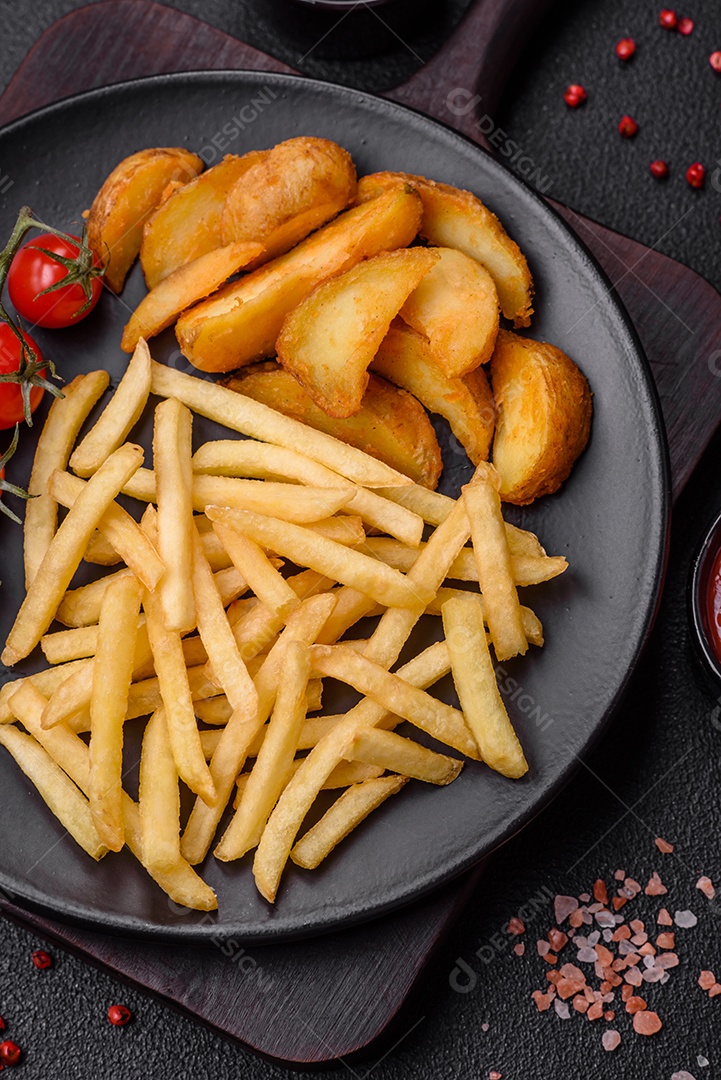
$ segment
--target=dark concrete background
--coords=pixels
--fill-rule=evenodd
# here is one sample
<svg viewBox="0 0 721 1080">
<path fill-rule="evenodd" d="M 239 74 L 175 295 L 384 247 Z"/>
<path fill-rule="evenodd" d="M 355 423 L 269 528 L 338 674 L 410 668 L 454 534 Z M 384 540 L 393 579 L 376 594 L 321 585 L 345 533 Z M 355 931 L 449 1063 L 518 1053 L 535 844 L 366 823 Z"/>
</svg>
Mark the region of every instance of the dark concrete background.
<svg viewBox="0 0 721 1080">
<path fill-rule="evenodd" d="M 720 439 L 716 439 L 676 510 L 667 586 L 659 621 L 623 712 L 606 738 L 555 804 L 494 858 L 472 902 L 385 1046 L 350 1069 L 357 1078 L 486 1078 L 494 1068 L 507 1080 L 667 1078 L 684 1069 L 698 1080 L 721 1075 L 720 1000 L 708 1000 L 695 983 L 702 967 L 721 973 L 720 913 L 693 886 L 702 872 L 721 884 L 720 735 L 712 699 L 697 683 L 692 664 L 686 609 L 687 577 L 693 550 L 721 503 Z M 658 4 L 641 0 L 576 0 L 557 4 L 512 74 L 497 120 L 550 179 L 553 197 L 686 263 L 721 287 L 719 182 L 712 180 L 721 155 L 721 80 L 707 65 L 709 52 L 721 47 L 719 0 L 691 0 L 678 12 L 696 19 L 695 32 L 687 39 L 657 27 Z M 67 955 L 57 954 L 53 971 L 37 972 L 28 955 L 42 943 L 5 922 L 0 927 L 0 1011 L 12 1036 L 27 1051 L 20 1076 L 74 1078 L 274 1078 L 288 1075 Z M 534 945 L 553 921 L 550 909 L 529 919 L 526 957 L 487 944 L 515 914 L 543 891 L 577 894 L 620 866 L 643 883 L 656 868 L 669 888 L 668 910 L 690 908 L 700 917 L 697 928 L 677 934 L 680 965 L 667 986 L 652 988 L 648 997 L 664 1020 L 664 1031 L 649 1040 L 634 1035 L 624 1014 L 614 1024 L 625 1038 L 614 1055 L 601 1050 L 601 1028 L 576 1015 L 564 1023 L 553 1014 L 538 1015 L 529 994 L 543 985 L 544 971 Z M 417 23 L 397 46 L 376 58 L 333 60 L 327 54 L 344 43 L 331 37 L 309 54 L 285 15 L 261 0 L 184 0 L 174 4 L 308 72 L 374 91 L 395 84 L 430 54 L 466 5 L 455 0 Z M 5 83 L 43 28 L 79 4 L 63 0 L 3 5 L 3 32 L 0 36 L 0 83 Z M 464 995 L 450 989 L 449 975 L 460 956 L 478 972 L 476 988 Z M 562 88 L 577 80 L 588 86 L 590 102 L 576 113 L 565 109 Z M 130 1027 L 113 1030 L 105 1019 L 106 1007 L 124 1001 L 136 1015 Z M 693 160 L 705 162 L 709 182 L 701 193 L 689 189 L 682 175 Z M 633 35 L 639 51 L 630 65 L 619 64 L 612 51 L 617 39 Z M 622 140 L 614 128 L 625 111 L 636 117 L 642 130 L 634 141 Z M 663 185 L 651 179 L 646 166 L 656 156 L 668 159 L 673 175 Z M 659 834 L 677 843 L 674 855 L 659 856 L 652 839 Z M 324 1075 L 346 1076 L 346 1065 Z"/>
</svg>

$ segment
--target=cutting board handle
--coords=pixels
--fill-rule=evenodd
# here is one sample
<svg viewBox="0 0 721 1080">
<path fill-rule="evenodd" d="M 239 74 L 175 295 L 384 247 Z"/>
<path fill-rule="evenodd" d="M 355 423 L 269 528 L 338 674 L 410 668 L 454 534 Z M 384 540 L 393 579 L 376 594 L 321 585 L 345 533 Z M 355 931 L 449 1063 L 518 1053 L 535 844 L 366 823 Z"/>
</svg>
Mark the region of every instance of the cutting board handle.
<svg viewBox="0 0 721 1080">
<path fill-rule="evenodd" d="M 417 109 L 445 123 L 489 148 L 488 136 L 498 127 L 495 116 L 500 98 L 517 57 L 526 41 L 554 0 L 473 0 L 466 13 L 454 31 L 431 60 L 405 82 L 386 92 L 384 96 Z"/>
</svg>

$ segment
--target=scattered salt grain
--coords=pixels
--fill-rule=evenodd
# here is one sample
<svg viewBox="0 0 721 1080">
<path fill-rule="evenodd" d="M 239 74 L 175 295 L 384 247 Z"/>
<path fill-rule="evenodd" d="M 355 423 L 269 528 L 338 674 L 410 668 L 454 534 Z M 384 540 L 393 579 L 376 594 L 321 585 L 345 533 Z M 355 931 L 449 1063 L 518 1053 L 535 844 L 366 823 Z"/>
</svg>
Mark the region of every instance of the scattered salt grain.
<svg viewBox="0 0 721 1080">
<path fill-rule="evenodd" d="M 671 1077 L 671 1080 L 696 1080 L 693 1076 L 685 1070 L 675 1072 Z"/>
<path fill-rule="evenodd" d="M 698 1055 L 696 1060 L 698 1065 L 703 1068 L 707 1067 L 709 1064 L 709 1060 L 702 1055 Z"/>
<path fill-rule="evenodd" d="M 507 933 L 518 936 L 524 934 L 526 928 L 524 923 L 520 918 L 512 917 L 507 926 Z"/>
<path fill-rule="evenodd" d="M 677 926 L 684 929 L 692 928 L 696 926 L 698 921 L 696 916 L 689 910 L 684 910 L 682 911 L 676 911 L 674 917 L 674 921 Z"/>
<path fill-rule="evenodd" d="M 489 1074 L 489 1080 L 502 1080 L 502 1075 L 499 1071 L 492 1070 Z"/>
<path fill-rule="evenodd" d="M 666 908 L 661 908 L 657 917 L 657 924 L 660 925 L 669 926 L 673 925 L 673 921 L 669 913 Z"/>
<path fill-rule="evenodd" d="M 485 1022 L 481 1024 L 481 1029 L 483 1032 L 487 1032 L 489 1030 L 490 1026 L 488 1022 Z"/>
<path fill-rule="evenodd" d="M 709 989 L 708 994 L 709 998 L 717 997 L 721 992 L 721 984 L 717 983 L 713 983 L 715 984 Z"/>
<path fill-rule="evenodd" d="M 616 926 L 615 919 L 613 914 L 607 910 L 603 909 L 595 913 L 595 919 L 599 926 L 608 928 Z"/>
<path fill-rule="evenodd" d="M 603 929 L 603 939 L 606 943 L 610 943 L 613 939 L 613 931 L 609 928 Z"/>
<path fill-rule="evenodd" d="M 705 876 L 701 876 L 696 884 L 696 888 L 702 892 L 709 900 L 713 900 L 715 897 L 716 891 L 710 879 Z"/>
<path fill-rule="evenodd" d="M 614 879 L 622 882 L 625 878 L 626 874 L 625 870 L 617 869 L 614 874 Z"/>
<path fill-rule="evenodd" d="M 646 895 L 653 896 L 658 896 L 666 894 L 669 890 L 663 884 L 658 873 L 654 871 L 644 891 Z"/>
<path fill-rule="evenodd" d="M 665 854 L 669 853 L 673 853 L 674 849 L 674 845 L 663 839 L 658 836 L 655 840 L 656 847 L 660 852 Z"/>
<path fill-rule="evenodd" d="M 711 988 L 716 981 L 714 973 L 709 970 L 702 970 L 699 975 L 698 980 L 698 984 L 702 989 L 707 990 Z"/>
<path fill-rule="evenodd" d="M 595 963 L 598 958 L 596 951 L 592 948 L 588 947 L 579 948 L 577 955 L 577 960 L 582 963 Z"/>
<path fill-rule="evenodd" d="M 514 945 L 513 950 L 516 955 L 520 957 L 524 955 L 525 949 L 525 945 L 521 943 Z"/>
<path fill-rule="evenodd" d="M 559 924 L 565 920 L 570 914 L 578 909 L 579 904 L 575 897 L 560 895 L 556 895 L 554 902 L 554 908 L 556 923 Z"/>
<path fill-rule="evenodd" d="M 640 1012 L 635 1013 L 633 1019 L 633 1026 L 637 1034 L 646 1035 L 652 1035 L 658 1032 L 662 1027 L 662 1022 L 655 1012 L 649 1010 L 645 1010 Z"/>
<path fill-rule="evenodd" d="M 604 1032 L 602 1039 L 603 1048 L 607 1051 L 613 1051 L 621 1044 L 621 1037 L 618 1031 L 614 1029 L 611 1029 Z"/>
<path fill-rule="evenodd" d="M 570 1014 L 569 1005 L 565 1002 L 562 1001 L 557 998 L 554 1002 L 554 1008 L 560 1019 L 570 1019 Z"/>
</svg>

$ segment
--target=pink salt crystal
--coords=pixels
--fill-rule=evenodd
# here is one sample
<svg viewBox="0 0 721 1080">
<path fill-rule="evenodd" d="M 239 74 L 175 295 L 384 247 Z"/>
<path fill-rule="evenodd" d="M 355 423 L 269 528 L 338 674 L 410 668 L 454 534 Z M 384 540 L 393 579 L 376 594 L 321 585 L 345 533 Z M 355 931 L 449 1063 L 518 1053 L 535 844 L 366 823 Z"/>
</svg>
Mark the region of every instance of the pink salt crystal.
<svg viewBox="0 0 721 1080">
<path fill-rule="evenodd" d="M 642 920 L 638 919 L 633 919 L 629 921 L 629 925 L 634 932 L 635 933 L 639 933 L 645 931 L 645 924 Z"/>
<path fill-rule="evenodd" d="M 523 921 L 517 917 L 513 917 L 509 922 L 507 926 L 507 933 L 514 935 L 520 935 L 525 933 L 525 925 Z"/>
<path fill-rule="evenodd" d="M 521 943 L 514 945 L 513 951 L 516 955 L 520 957 L 524 955 L 525 949 L 525 945 Z"/>
<path fill-rule="evenodd" d="M 566 963 L 561 967 L 560 972 L 561 977 L 564 978 L 574 980 L 579 980 L 583 983 L 585 980 L 585 975 L 578 967 L 571 963 Z"/>
<path fill-rule="evenodd" d="M 599 911 L 603 909 L 604 904 L 598 901 L 596 901 L 588 907 L 588 911 L 594 914 Z"/>
<path fill-rule="evenodd" d="M 721 993 L 721 984 L 717 983 L 713 983 L 715 984 L 709 989 L 708 994 L 711 999 Z"/>
<path fill-rule="evenodd" d="M 539 939 L 537 942 L 537 949 L 538 955 L 542 957 L 551 951 L 551 947 L 547 941 L 543 939 Z"/>
<path fill-rule="evenodd" d="M 678 966 L 679 962 L 677 954 L 673 952 L 666 952 L 668 953 L 663 953 L 656 957 L 656 966 L 665 969 L 672 968 Z"/>
<path fill-rule="evenodd" d="M 652 957 L 656 955 L 656 950 L 650 942 L 645 942 L 639 949 L 639 955 L 646 957 Z"/>
<path fill-rule="evenodd" d="M 622 882 L 625 878 L 625 870 L 617 869 L 614 874 L 614 879 Z"/>
<path fill-rule="evenodd" d="M 613 931 L 609 928 L 603 929 L 603 935 L 602 935 L 604 942 L 609 943 L 613 940 Z"/>
<path fill-rule="evenodd" d="M 693 1076 L 685 1070 L 681 1070 L 676 1072 L 671 1076 L 671 1080 L 696 1080 Z"/>
<path fill-rule="evenodd" d="M 580 908 L 578 908 L 572 912 L 569 917 L 569 922 L 570 926 L 576 929 L 583 925 L 584 921 L 583 913 Z"/>
<path fill-rule="evenodd" d="M 612 1022 L 615 1018 L 615 1011 L 609 1010 L 604 1013 L 603 1018 L 606 1022 Z"/>
<path fill-rule="evenodd" d="M 489 1023 L 485 1022 L 481 1024 L 481 1030 L 485 1032 L 487 1032 L 488 1031 L 490 1026 Z"/>
<path fill-rule="evenodd" d="M 502 1075 L 499 1071 L 491 1070 L 489 1074 L 489 1080 L 502 1080 Z"/>
<path fill-rule="evenodd" d="M 548 940 L 552 949 L 557 953 L 564 947 L 568 940 L 568 938 L 566 934 L 554 927 L 548 933 Z"/>
<path fill-rule="evenodd" d="M 595 963 L 597 959 L 597 952 L 592 948 L 588 947 L 579 948 L 577 955 L 577 960 L 582 963 Z"/>
<path fill-rule="evenodd" d="M 590 1007 L 586 1014 L 587 1019 L 590 1021 L 594 1021 L 600 1019 L 603 1014 L 603 1005 L 600 1000 L 595 1002 Z"/>
<path fill-rule="evenodd" d="M 595 918 L 598 925 L 603 928 L 608 928 L 615 927 L 616 924 L 614 915 L 606 909 L 602 909 L 596 913 Z"/>
<path fill-rule="evenodd" d="M 702 892 L 709 900 L 713 900 L 715 897 L 716 891 L 710 879 L 705 876 L 701 876 L 696 884 L 696 888 Z"/>
<path fill-rule="evenodd" d="M 642 973 L 642 977 L 645 982 L 652 983 L 660 982 L 665 974 L 663 968 L 653 967 L 647 969 Z"/>
<path fill-rule="evenodd" d="M 668 890 L 663 884 L 658 873 L 654 871 L 644 891 L 646 895 L 653 896 L 659 896 L 668 892 Z"/>
<path fill-rule="evenodd" d="M 699 973 L 698 984 L 702 989 L 707 990 L 714 985 L 716 981 L 714 973 L 709 970 L 703 970 Z"/>
<path fill-rule="evenodd" d="M 673 921 L 669 913 L 666 908 L 661 908 L 657 917 L 657 924 L 660 925 L 669 926 L 673 925 Z"/>
<path fill-rule="evenodd" d="M 555 923 L 559 924 L 565 920 L 570 914 L 578 909 L 579 904 L 575 897 L 561 895 L 557 895 L 554 900 Z"/>
<path fill-rule="evenodd" d="M 641 890 L 641 884 L 628 876 L 624 881 L 625 888 L 632 890 L 633 895 L 638 894 Z"/>
<path fill-rule="evenodd" d="M 633 944 L 637 946 L 641 946 L 645 944 L 648 940 L 648 935 L 644 932 L 640 932 L 633 935 L 630 940 Z"/>
<path fill-rule="evenodd" d="M 656 939 L 656 944 L 659 948 L 672 950 L 675 946 L 675 933 L 663 932 L 658 935 Z"/>
<path fill-rule="evenodd" d="M 539 1012 L 544 1012 L 549 1009 L 553 1000 L 553 996 L 549 993 L 545 995 L 542 991 L 535 990 L 531 996 L 537 1007 Z"/>
<path fill-rule="evenodd" d="M 627 956 L 635 952 L 635 948 L 631 941 L 623 939 L 619 942 L 619 946 L 618 951 L 620 956 Z"/>
<path fill-rule="evenodd" d="M 696 916 L 689 910 L 685 910 L 681 911 L 676 911 L 674 917 L 674 921 L 677 926 L 685 929 L 695 927 L 698 921 Z"/>
<path fill-rule="evenodd" d="M 587 1011 L 589 1004 L 585 997 L 579 994 L 574 997 L 572 1003 L 575 1010 L 583 1015 Z"/>
<path fill-rule="evenodd" d="M 588 903 L 591 899 L 590 894 L 586 893 L 581 893 L 579 896 L 579 900 L 584 903 Z"/>
<path fill-rule="evenodd" d="M 671 843 L 659 837 L 658 836 L 655 840 L 656 847 L 659 851 L 665 854 L 674 852 L 674 845 Z"/>
<path fill-rule="evenodd" d="M 554 1002 L 554 1008 L 560 1019 L 570 1019 L 570 1013 L 569 1006 L 566 1002 L 562 1001 L 557 998 Z"/>
<path fill-rule="evenodd" d="M 621 1044 L 621 1037 L 618 1031 L 614 1029 L 610 1029 L 603 1032 L 602 1041 L 603 1048 L 607 1051 L 613 1051 Z"/>
<path fill-rule="evenodd" d="M 624 980 L 629 984 L 636 987 L 640 986 L 643 980 L 641 971 L 635 967 L 631 967 L 624 973 Z"/>
<path fill-rule="evenodd" d="M 707 1067 L 709 1064 L 709 1060 L 702 1055 L 698 1055 L 696 1060 L 698 1065 L 703 1068 Z"/>
</svg>

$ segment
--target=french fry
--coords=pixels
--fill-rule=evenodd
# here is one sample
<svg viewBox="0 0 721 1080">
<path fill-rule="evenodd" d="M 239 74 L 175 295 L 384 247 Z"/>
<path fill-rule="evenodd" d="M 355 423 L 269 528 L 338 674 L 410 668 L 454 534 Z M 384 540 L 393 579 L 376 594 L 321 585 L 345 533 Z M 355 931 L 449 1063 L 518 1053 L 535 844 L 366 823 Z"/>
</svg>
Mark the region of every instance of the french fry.
<svg viewBox="0 0 721 1080">
<path fill-rule="evenodd" d="M 314 826 L 295 845 L 291 852 L 291 859 L 302 868 L 315 869 L 371 812 L 379 807 L 386 799 L 400 791 L 408 781 L 408 777 L 392 775 L 364 780 L 349 787 Z"/>
<path fill-rule="evenodd" d="M 117 565 L 123 561 L 121 557 L 110 542 L 106 538 L 102 533 L 96 530 L 89 542 L 83 557 L 84 561 L 97 565 L 108 566 Z"/>
<path fill-rule="evenodd" d="M 48 730 L 42 728 L 40 720 L 48 701 L 33 685 L 27 681 L 13 696 L 13 705 L 21 721 L 34 735 L 52 758 L 86 795 L 88 795 L 89 751 L 84 742 L 63 724 Z M 144 866 L 152 878 L 174 902 L 181 906 L 204 911 L 217 909 L 217 899 L 214 892 L 192 869 L 183 858 L 167 873 L 160 873 Z M 143 842 L 139 807 L 124 791 L 122 797 L 123 822 L 126 844 L 143 866 Z"/>
<path fill-rule="evenodd" d="M 303 455 L 285 448 L 248 440 L 220 440 L 203 445 L 194 455 L 193 466 L 195 473 L 235 477 L 250 476 L 272 481 L 278 477 L 290 479 L 317 488 L 339 488 L 344 480 L 331 470 Z M 353 495 L 344 507 L 346 513 L 356 513 L 370 525 L 415 546 L 422 536 L 423 522 L 419 516 L 367 489 L 348 485 Z M 219 498 L 212 501 L 229 505 Z"/>
<path fill-rule="evenodd" d="M 26 590 L 32 583 L 57 528 L 57 502 L 46 491 L 48 479 L 54 471 L 65 469 L 79 431 L 93 407 L 107 388 L 109 381 L 108 373 L 101 370 L 78 376 L 63 389 L 64 397 L 54 399 L 47 418 L 38 438 L 28 490 L 33 498 L 26 504 L 23 540 Z"/>
<path fill-rule="evenodd" d="M 50 695 L 76 671 L 85 668 L 92 669 L 87 659 L 79 659 L 78 660 L 61 664 L 55 667 L 44 669 L 31 676 L 6 681 L 0 689 L 0 723 L 11 723 L 15 717 L 10 704 L 10 698 L 26 683 L 30 683 L 40 692 L 46 695 Z"/>
<path fill-rule="evenodd" d="M 98 523 L 98 530 L 119 554 L 121 558 L 147 588 L 154 589 L 165 571 L 165 564 L 153 545 L 134 520 L 122 507 L 113 502 L 108 508 Z M 56 471 L 49 479 L 48 490 L 58 503 L 69 508 L 73 506 L 86 485 L 86 481 L 69 473 Z M 87 557 L 87 546 L 83 557 Z"/>
<path fill-rule="evenodd" d="M 261 547 L 238 531 L 220 522 L 214 522 L 214 530 L 238 571 L 248 584 L 250 588 L 264 606 L 284 620 L 300 605 L 300 599 L 279 572 L 274 568 Z"/>
<path fill-rule="evenodd" d="M 318 638 L 318 643 L 327 645 L 334 644 L 352 626 L 363 617 L 377 613 L 379 605 L 375 601 L 364 594 L 348 586 L 343 586 L 335 590 L 333 594 L 336 598 L 336 606 L 320 634 Z"/>
<path fill-rule="evenodd" d="M 140 339 L 121 381 L 109 403 L 96 423 L 74 451 L 70 459 L 70 466 L 78 476 L 87 477 L 96 472 L 106 459 L 123 444 L 128 434 L 139 419 L 147 402 L 150 386 L 150 353 L 144 340 Z"/>
<path fill-rule="evenodd" d="M 79 845 L 96 860 L 100 859 L 107 851 L 95 828 L 88 803 L 74 783 L 32 736 L 22 733 L 13 725 L 2 725 L 0 729 L 0 744 L 6 748 L 23 772 L 33 784 L 48 807 L 61 824 Z"/>
<path fill-rule="evenodd" d="M 264 827 L 282 789 L 284 780 L 292 763 L 297 747 L 301 726 L 305 717 L 305 697 L 310 668 L 310 659 L 307 647 L 300 642 L 292 641 L 286 645 L 275 705 L 264 740 L 247 784 L 239 807 L 215 852 L 216 856 L 223 861 L 231 861 L 240 857 L 257 844 Z"/>
<path fill-rule="evenodd" d="M 181 842 L 181 850 L 185 858 L 193 864 L 201 862 L 207 853 L 225 807 L 231 795 L 234 783 L 244 764 L 249 748 L 273 709 L 278 691 L 285 650 L 289 642 L 299 642 L 304 645 L 312 644 L 333 607 L 334 599 L 327 594 L 307 598 L 300 609 L 290 616 L 285 630 L 268 654 L 255 679 L 255 685 L 258 696 L 258 712 L 253 723 L 245 723 L 239 714 L 234 714 L 224 729 L 209 767 L 219 796 L 214 806 L 207 806 L 200 798 L 196 801 Z"/>
<path fill-rule="evenodd" d="M 229 721 L 233 711 L 226 696 L 224 694 L 202 700 L 194 700 L 194 705 L 196 717 L 203 722 L 211 725 L 224 726 Z M 322 702 L 322 679 L 313 679 L 308 682 L 306 697 L 306 712 L 313 712 L 321 708 Z M 264 661 L 264 657 L 256 657 L 247 667 L 253 677 Z M 211 740 L 207 740 L 203 737 L 219 733 L 201 731 L 201 739 L 205 748 L 210 745 L 214 748 L 215 744 Z M 252 753 L 253 742 L 247 756 L 257 756 L 257 751 Z"/>
<path fill-rule="evenodd" d="M 205 557 L 197 531 L 192 525 L 192 585 L 200 637 L 214 671 L 234 711 L 240 713 L 244 722 L 253 722 L 257 712 L 257 695 L 246 666 L 241 657 L 209 565 Z M 269 563 L 269 571 L 277 573 Z M 296 603 L 300 603 L 293 593 Z"/>
<path fill-rule="evenodd" d="M 193 551 L 192 476 L 192 415 L 186 407 L 172 398 L 160 403 L 155 409 L 153 449 L 158 505 L 157 521 L 158 549 L 166 568 L 159 585 L 159 597 L 166 630 L 184 633 L 192 629 L 197 622 L 192 584 Z"/>
<path fill-rule="evenodd" d="M 390 770 L 415 779 L 444 786 L 456 779 L 463 766 L 463 762 L 445 755 L 439 754 L 411 740 L 390 731 L 369 728 L 357 733 L 346 754 L 349 760 L 360 761 Z"/>
<path fill-rule="evenodd" d="M 379 603 L 394 604 L 400 607 L 415 610 L 429 602 L 432 594 L 421 585 L 411 585 L 399 572 L 386 567 L 353 549 L 346 548 L 297 525 L 257 514 L 209 505 L 205 511 L 211 520 L 234 527 L 258 543 L 318 572 L 335 578 L 375 598 Z"/>
<path fill-rule="evenodd" d="M 415 726 L 471 758 L 479 759 L 478 747 L 464 720 L 463 714 L 421 690 L 411 686 L 397 675 L 392 674 L 346 645 L 332 646 L 315 645 L 311 650 L 312 666 L 315 673 L 347 683 L 388 711 L 403 717 Z"/>
<path fill-rule="evenodd" d="M 345 758 L 346 750 L 360 730 L 384 722 L 388 710 L 368 699 L 364 699 L 347 714 L 338 720 L 310 752 L 284 789 L 272 812 L 259 843 L 254 860 L 254 873 L 257 885 L 262 882 L 263 895 L 270 901 L 274 901 L 287 860 L 299 829 L 314 800 L 335 767 Z M 448 651 L 443 641 L 426 650 L 397 671 L 397 676 L 413 686 L 424 688 L 431 685 L 446 674 L 450 667 Z"/>
<path fill-rule="evenodd" d="M 179 634 L 165 628 L 159 598 L 145 590 L 143 604 L 146 612 L 148 633 L 167 721 L 171 744 L 178 773 L 192 791 L 210 804 L 214 803 L 216 796 L 215 787 L 203 754 L 192 704 L 192 697 Z"/>
<path fill-rule="evenodd" d="M 484 463 L 479 467 L 472 483 L 463 488 L 462 500 L 470 522 L 473 548 L 478 570 L 479 587 L 484 598 L 486 620 L 497 659 L 501 662 L 527 651 L 528 643 L 525 633 L 514 578 L 510 550 L 501 511 L 500 497 L 495 482 L 495 470 Z"/>
<path fill-rule="evenodd" d="M 483 611 L 479 599 L 471 594 L 450 598 L 443 606 L 443 624 L 451 661 L 454 681 L 463 713 L 480 749 L 482 758 L 489 767 L 509 777 L 518 778 L 526 773 L 528 768 L 520 743 L 514 731 L 499 691 L 493 664 L 488 648 L 483 620 Z"/>
<path fill-rule="evenodd" d="M 334 790 L 347 787 L 380 776 L 383 770 L 378 767 L 359 762 L 350 762 L 342 761 L 330 774 L 323 786 L 323 790 Z M 236 811 L 239 806 L 251 773 L 245 772 L 238 777 L 233 807 Z M 287 774 L 286 783 L 295 774 L 302 763 L 303 758 L 295 758 Z"/>
<path fill-rule="evenodd" d="M 483 599 L 479 594 L 458 589 L 444 587 L 438 590 L 435 598 L 426 609 L 426 614 L 440 616 L 442 612 L 442 607 L 450 598 L 472 595 L 480 604 L 485 617 L 485 607 L 483 603 Z M 525 634 L 529 643 L 539 647 L 543 647 L 544 641 L 542 623 L 536 614 L 528 607 L 521 605 L 521 615 Z"/>
<path fill-rule="evenodd" d="M 144 865 L 152 871 L 159 873 L 169 873 L 180 861 L 180 797 L 177 771 L 172 751 L 164 709 L 160 708 L 151 716 L 144 733 L 140 763 L 139 796 L 139 811 L 141 828 Z"/>
<path fill-rule="evenodd" d="M 140 340 L 153 337 L 172 324 L 182 311 L 214 292 L 230 277 L 262 253 L 263 249 L 261 244 L 249 242 L 237 242 L 209 251 L 174 271 L 151 289 L 144 297 L 125 326 L 120 347 L 126 352 L 133 352 Z"/>
<path fill-rule="evenodd" d="M 143 452 L 141 448 L 132 444 L 127 444 L 112 454 L 91 479 L 55 534 L 24 600 L 8 637 L 1 659 L 5 665 L 11 666 L 29 654 L 47 630 L 81 560 L 89 539 L 103 515 L 125 483 L 142 462 Z"/>
<path fill-rule="evenodd" d="M 94 656 L 97 645 L 97 626 L 89 626 L 46 634 L 40 639 L 40 644 L 47 661 L 51 664 L 61 664 L 81 658 Z"/>
<path fill-rule="evenodd" d="M 511 551 L 511 570 L 513 580 L 517 587 L 521 587 L 540 583 L 551 579 L 566 571 L 568 565 L 567 560 L 562 556 L 551 557 L 545 555 L 514 555 Z M 406 573 L 410 570 L 418 556 L 418 550 L 403 545 L 395 539 L 386 537 L 367 537 L 364 549 L 377 557 L 387 565 Z M 473 549 L 464 547 L 449 568 L 448 578 L 462 581 L 473 582 L 478 581 L 478 564 Z"/>
<path fill-rule="evenodd" d="M 161 397 L 175 397 L 192 410 L 232 430 L 259 440 L 286 447 L 304 454 L 359 485 L 372 488 L 405 486 L 411 483 L 409 479 L 383 463 L 359 450 L 323 433 L 315 430 L 243 395 L 223 387 L 172 369 L 164 365 L 153 363 L 151 367 L 151 391 Z"/>
<path fill-rule="evenodd" d="M 123 578 L 113 583 L 105 593 L 101 611 L 93 669 L 90 708 L 91 728 L 89 785 L 91 810 L 98 834 L 110 850 L 120 851 L 124 844 L 121 802 L 124 729 L 130 684 L 133 670 L 142 585 L 135 578 Z"/>
</svg>

